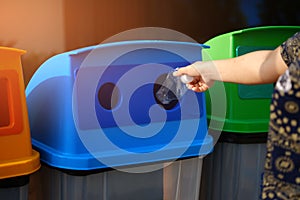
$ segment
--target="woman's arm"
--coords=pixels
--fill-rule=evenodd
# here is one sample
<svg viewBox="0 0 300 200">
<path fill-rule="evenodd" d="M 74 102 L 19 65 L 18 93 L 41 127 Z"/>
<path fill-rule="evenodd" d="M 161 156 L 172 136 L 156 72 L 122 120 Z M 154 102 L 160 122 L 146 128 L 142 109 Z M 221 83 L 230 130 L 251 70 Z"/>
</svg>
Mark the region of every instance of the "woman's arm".
<svg viewBox="0 0 300 200">
<path fill-rule="evenodd" d="M 219 81 L 236 83 L 247 84 L 258 84 L 271 83 L 275 82 L 280 75 L 287 69 L 287 67 L 281 56 L 281 47 L 279 47 L 274 50 L 264 50 L 252 52 L 238 57 L 221 60 L 207 61 L 199 61 L 192 64 L 186 67 L 181 68 L 173 74 L 177 76 L 185 74 L 194 77 L 194 81 L 187 85 L 192 90 L 200 92 L 204 91 L 210 87 L 215 80 Z"/>
<path fill-rule="evenodd" d="M 220 75 L 220 81 L 237 83 L 248 84 L 258 84 L 271 83 L 275 82 L 282 73 L 288 68 L 282 59 L 280 52 L 280 47 L 279 47 L 272 51 L 267 51 L 265 50 L 252 52 L 244 55 L 226 60 L 218 60 L 213 62 L 217 69 Z"/>
</svg>

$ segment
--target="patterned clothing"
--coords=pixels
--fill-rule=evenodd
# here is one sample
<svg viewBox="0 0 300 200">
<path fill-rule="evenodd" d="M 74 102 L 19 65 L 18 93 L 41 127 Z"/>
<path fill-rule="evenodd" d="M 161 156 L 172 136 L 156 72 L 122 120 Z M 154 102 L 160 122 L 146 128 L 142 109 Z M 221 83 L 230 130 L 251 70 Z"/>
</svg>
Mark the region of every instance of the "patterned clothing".
<svg viewBox="0 0 300 200">
<path fill-rule="evenodd" d="M 274 90 L 271 105 L 269 134 L 267 144 L 267 154 L 266 158 L 262 189 L 262 199 L 276 199 L 293 200 L 300 199 L 300 31 L 281 45 L 282 48 L 281 53 L 283 59 L 288 67 L 285 73 L 279 77 Z"/>
</svg>

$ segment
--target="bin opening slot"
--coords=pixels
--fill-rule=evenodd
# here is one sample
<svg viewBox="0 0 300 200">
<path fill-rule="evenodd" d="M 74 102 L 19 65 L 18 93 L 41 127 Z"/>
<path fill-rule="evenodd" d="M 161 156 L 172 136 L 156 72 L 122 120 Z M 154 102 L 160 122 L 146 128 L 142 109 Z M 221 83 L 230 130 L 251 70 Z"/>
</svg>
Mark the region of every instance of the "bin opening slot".
<svg viewBox="0 0 300 200">
<path fill-rule="evenodd" d="M 170 90 L 169 89 L 170 94 L 174 100 L 173 100 L 168 103 L 167 104 L 160 101 L 156 94 L 157 94 L 157 91 L 162 87 L 164 87 L 163 84 L 168 74 L 166 73 L 161 75 L 157 78 L 157 79 L 154 84 L 153 91 L 153 92 L 155 99 L 156 103 L 158 104 L 166 110 L 170 110 L 174 108 L 178 103 L 178 100 L 175 94 Z"/>
<path fill-rule="evenodd" d="M 113 109 L 117 106 L 120 101 L 120 93 L 119 88 L 113 83 L 109 82 L 104 84 L 100 87 L 100 88 L 98 92 L 98 100 L 101 106 L 106 109 L 108 110 L 112 110 Z"/>
</svg>

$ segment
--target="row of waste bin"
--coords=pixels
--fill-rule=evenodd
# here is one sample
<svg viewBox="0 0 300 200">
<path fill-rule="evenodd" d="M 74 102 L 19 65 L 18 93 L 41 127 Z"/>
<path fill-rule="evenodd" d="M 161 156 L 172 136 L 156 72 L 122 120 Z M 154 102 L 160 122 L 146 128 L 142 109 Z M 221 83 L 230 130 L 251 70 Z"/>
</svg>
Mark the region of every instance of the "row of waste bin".
<svg viewBox="0 0 300 200">
<path fill-rule="evenodd" d="M 265 154 L 265 147 L 269 118 L 269 106 L 273 85 L 257 85 L 253 86 L 218 82 L 205 93 L 187 92 L 182 99 L 174 99 L 167 105 L 159 101 L 155 95 L 166 75 L 172 69 L 183 66 L 198 60 L 213 60 L 234 57 L 259 49 L 274 49 L 294 33 L 300 30 L 300 26 L 268 26 L 235 31 L 212 38 L 203 45 L 186 42 L 144 40 L 109 43 L 83 48 L 54 56 L 41 65 L 30 81 L 25 92 L 21 62 L 21 56 L 25 51 L 4 47 L 0 47 L 0 151 L 0 197 L 6 199 L 177 199 L 258 199 Z"/>
</svg>

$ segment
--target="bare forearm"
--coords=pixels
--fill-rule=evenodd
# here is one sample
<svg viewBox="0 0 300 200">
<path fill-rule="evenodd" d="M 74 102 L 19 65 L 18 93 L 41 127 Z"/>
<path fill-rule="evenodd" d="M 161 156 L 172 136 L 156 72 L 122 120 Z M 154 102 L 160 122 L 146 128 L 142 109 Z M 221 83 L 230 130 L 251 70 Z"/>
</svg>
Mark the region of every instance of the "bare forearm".
<svg viewBox="0 0 300 200">
<path fill-rule="evenodd" d="M 203 61 L 199 61 L 192 64 L 186 67 L 180 68 L 173 75 L 178 76 L 185 74 L 194 77 L 193 81 L 188 84 L 188 88 L 194 90 L 192 91 L 201 92 L 205 91 L 213 85 L 214 81 L 219 81 L 236 83 L 245 84 L 256 84 L 275 83 L 278 77 L 286 71 L 287 67 L 281 56 L 281 46 L 272 51 L 257 51 L 233 58 L 221 60 Z"/>
<path fill-rule="evenodd" d="M 242 56 L 237 57 L 225 60 L 219 60 L 213 61 L 213 64 L 216 68 L 220 77 L 216 76 L 212 79 L 228 82 L 247 84 L 257 84 L 270 83 L 275 82 L 280 75 L 285 71 L 287 67 L 281 57 L 280 52 L 279 46 L 276 50 L 272 51 L 258 51 L 246 54 Z"/>
</svg>

